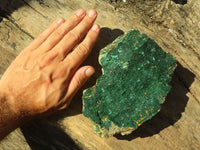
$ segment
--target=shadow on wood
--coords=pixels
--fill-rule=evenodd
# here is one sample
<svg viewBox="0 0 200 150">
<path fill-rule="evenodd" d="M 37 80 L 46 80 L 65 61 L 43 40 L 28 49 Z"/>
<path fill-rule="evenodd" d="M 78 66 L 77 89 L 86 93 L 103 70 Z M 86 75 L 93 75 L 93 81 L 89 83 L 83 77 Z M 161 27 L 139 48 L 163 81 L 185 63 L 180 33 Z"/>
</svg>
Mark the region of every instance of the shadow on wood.
<svg viewBox="0 0 200 150">
<path fill-rule="evenodd" d="M 0 22 L 1 22 L 3 18 L 9 18 L 9 15 L 16 10 L 21 7 L 25 5 L 26 3 L 27 5 L 29 1 L 30 1 L 32 0 L 27 0 L 27 2 L 26 2 L 22 0 L 5 0 L 7 1 L 3 0 L 0 0 Z"/>
<path fill-rule="evenodd" d="M 159 133 L 162 130 L 168 127 L 169 126 L 173 125 L 180 119 L 182 115 L 180 115 L 184 112 L 188 101 L 188 97 L 185 95 L 189 92 L 189 88 L 193 81 L 194 81 L 195 75 L 188 70 L 184 68 L 178 63 L 177 67 L 174 72 L 171 83 L 172 88 L 170 92 L 167 96 L 165 101 L 162 105 L 160 112 L 152 118 L 146 122 L 142 124 L 139 128 L 132 132 L 131 134 L 123 136 L 121 135 L 117 135 L 115 136 L 117 139 L 130 141 L 136 138 L 141 137 L 141 138 L 148 137 L 152 136 Z M 187 78 L 187 80 L 183 79 Z M 183 82 L 186 81 L 188 82 Z"/>
<path fill-rule="evenodd" d="M 181 5 L 187 4 L 187 0 L 171 0 L 177 4 L 183 4 Z"/>
<path fill-rule="evenodd" d="M 31 150 L 42 150 L 46 149 L 51 150 L 73 150 L 77 150 L 81 149 L 80 147 L 76 145 L 72 139 L 64 132 L 58 127 L 57 127 L 46 122 L 42 120 L 36 120 L 29 123 L 20 128 L 27 142 L 31 148 Z"/>
</svg>

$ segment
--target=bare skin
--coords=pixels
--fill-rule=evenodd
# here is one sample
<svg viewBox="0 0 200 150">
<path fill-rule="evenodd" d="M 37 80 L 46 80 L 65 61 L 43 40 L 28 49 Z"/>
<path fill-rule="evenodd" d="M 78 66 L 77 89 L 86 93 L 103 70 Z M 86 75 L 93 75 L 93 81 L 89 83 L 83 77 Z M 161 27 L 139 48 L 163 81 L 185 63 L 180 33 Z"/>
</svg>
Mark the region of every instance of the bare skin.
<svg viewBox="0 0 200 150">
<path fill-rule="evenodd" d="M 89 78 L 94 72 L 94 68 L 90 66 L 86 66 L 79 68 L 82 62 L 86 59 L 98 37 L 100 30 L 98 25 L 94 24 L 97 14 L 95 10 L 90 10 L 87 14 L 84 10 L 80 9 L 66 21 L 61 18 L 57 20 L 48 28 L 26 48 L 18 56 L 8 68 L 0 80 L 0 139 L 2 139 L 9 133 L 29 120 L 39 117 L 48 115 L 60 109 L 66 108 L 75 94 Z"/>
</svg>

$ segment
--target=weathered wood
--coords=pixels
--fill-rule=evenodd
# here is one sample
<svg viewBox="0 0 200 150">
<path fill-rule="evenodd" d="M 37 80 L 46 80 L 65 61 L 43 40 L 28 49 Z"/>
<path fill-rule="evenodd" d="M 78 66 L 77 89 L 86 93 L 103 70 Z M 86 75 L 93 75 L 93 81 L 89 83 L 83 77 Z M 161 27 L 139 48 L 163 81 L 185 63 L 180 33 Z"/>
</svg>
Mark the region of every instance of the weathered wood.
<svg viewBox="0 0 200 150">
<path fill-rule="evenodd" d="M 135 1 L 129 1 L 129 4 L 111 5 L 106 2 L 98 0 L 75 0 L 71 1 L 59 0 L 52 1 L 42 0 L 12 0 L 6 1 L 0 0 L 0 16 L 3 17 L 0 23 L 0 74 L 2 75 L 8 65 L 17 55 L 32 39 L 36 37 L 55 19 L 61 17 L 68 18 L 76 9 L 81 8 L 87 9 L 95 8 L 98 12 L 99 16 L 96 22 L 102 27 L 101 33 L 91 55 L 85 63 L 93 65 L 96 69 L 96 73 L 89 82 L 88 81 L 85 87 L 94 85 L 96 79 L 101 73 L 101 68 L 98 63 L 98 51 L 124 32 L 133 28 L 147 34 L 159 44 L 165 51 L 169 52 L 176 57 L 180 64 L 176 70 L 172 82 L 172 89 L 161 109 L 160 113 L 144 124 L 130 135 L 124 137 L 119 135 L 108 138 L 100 138 L 92 129 L 92 122 L 81 114 L 81 90 L 75 97 L 72 103 L 67 109 L 57 113 L 50 117 L 43 120 L 35 121 L 13 132 L 0 143 L 0 149 L 4 149 L 8 150 L 15 149 L 38 149 L 38 144 L 49 149 L 78 149 L 68 138 L 67 134 L 72 138 L 77 145 L 84 149 L 154 149 L 196 149 L 200 149 L 200 137 L 199 133 L 200 129 L 200 59 L 200 1 L 196 0 L 188 0 L 187 4 L 183 5 L 179 5 L 167 0 L 161 0 L 145 1 L 141 0 Z M 69 142 L 71 146 L 67 146 L 65 141 Z"/>
</svg>

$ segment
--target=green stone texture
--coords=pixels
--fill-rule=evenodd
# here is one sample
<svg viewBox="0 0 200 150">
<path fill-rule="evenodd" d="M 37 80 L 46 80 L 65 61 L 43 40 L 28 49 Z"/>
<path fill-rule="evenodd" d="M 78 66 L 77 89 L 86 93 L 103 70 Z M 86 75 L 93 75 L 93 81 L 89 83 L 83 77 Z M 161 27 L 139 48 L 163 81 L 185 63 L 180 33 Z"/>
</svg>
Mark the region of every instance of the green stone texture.
<svg viewBox="0 0 200 150">
<path fill-rule="evenodd" d="M 103 74 L 98 78 L 95 86 L 87 89 L 83 92 L 83 114 L 94 122 L 96 132 L 101 136 L 108 136 L 116 133 L 129 134 L 139 126 L 159 112 L 160 108 L 171 88 L 169 84 L 173 72 L 176 66 L 176 59 L 169 54 L 165 52 L 151 39 L 146 34 L 141 34 L 136 30 L 132 30 L 118 38 L 112 43 L 100 51 L 99 61 L 102 66 Z"/>
</svg>

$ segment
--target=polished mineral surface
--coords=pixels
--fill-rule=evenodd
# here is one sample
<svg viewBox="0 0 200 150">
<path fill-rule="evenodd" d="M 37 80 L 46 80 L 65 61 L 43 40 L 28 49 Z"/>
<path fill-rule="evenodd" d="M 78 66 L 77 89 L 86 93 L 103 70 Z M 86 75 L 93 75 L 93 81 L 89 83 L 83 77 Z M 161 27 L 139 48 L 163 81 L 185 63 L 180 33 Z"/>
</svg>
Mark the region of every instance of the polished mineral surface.
<svg viewBox="0 0 200 150">
<path fill-rule="evenodd" d="M 105 136 L 112 135 L 116 133 L 127 134 L 134 130 L 143 123 L 158 113 L 164 100 L 171 88 L 169 84 L 173 72 L 176 66 L 176 59 L 169 54 L 165 52 L 151 39 L 146 34 L 141 34 L 136 30 L 132 30 L 121 37 L 116 39 L 113 43 L 101 50 L 99 58 L 99 61 L 102 66 L 103 73 L 97 80 L 96 85 L 84 91 L 83 98 L 83 114 L 94 122 L 96 132 L 101 136 Z"/>
</svg>

